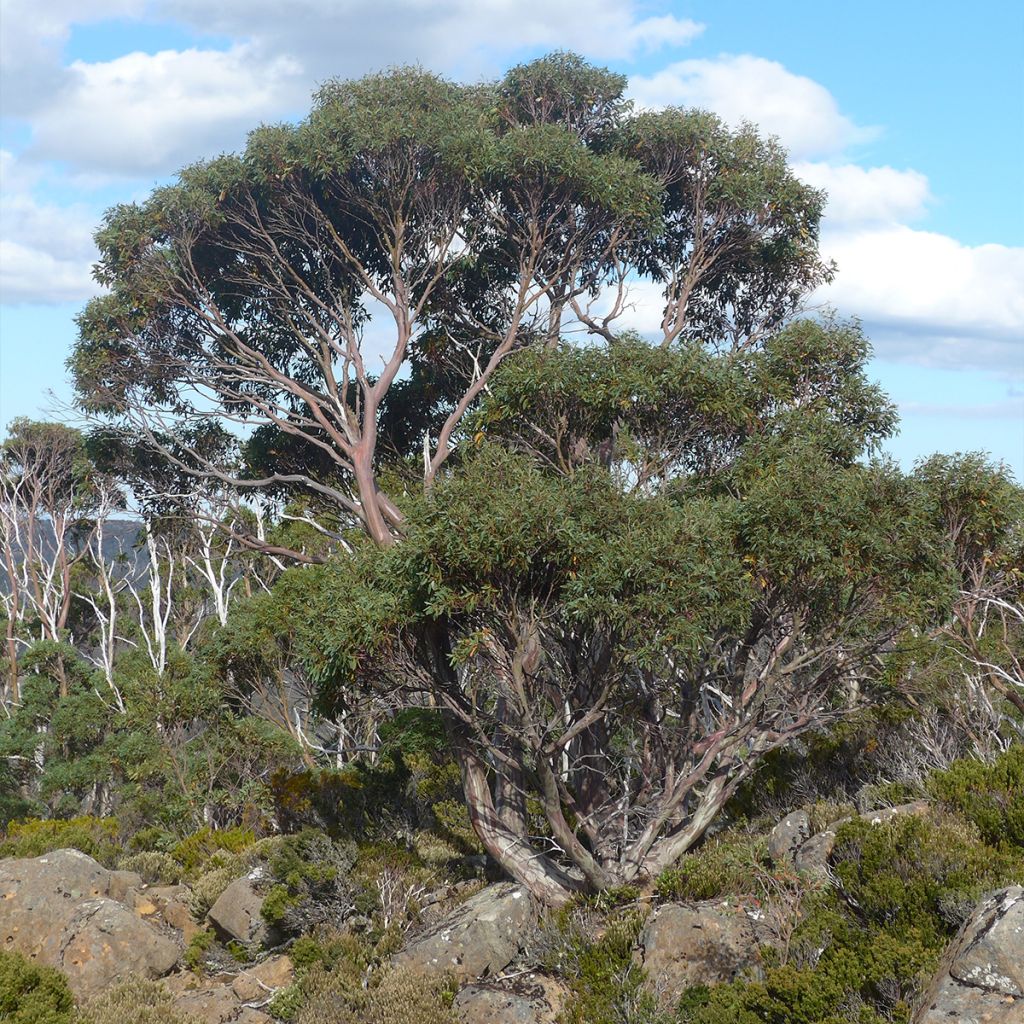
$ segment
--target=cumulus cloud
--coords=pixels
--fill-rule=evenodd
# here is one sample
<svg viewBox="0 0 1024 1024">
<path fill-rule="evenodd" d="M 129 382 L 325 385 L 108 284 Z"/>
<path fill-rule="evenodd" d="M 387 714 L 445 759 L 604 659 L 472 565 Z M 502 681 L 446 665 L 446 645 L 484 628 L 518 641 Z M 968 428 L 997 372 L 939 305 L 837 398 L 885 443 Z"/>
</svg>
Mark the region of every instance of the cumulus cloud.
<svg viewBox="0 0 1024 1024">
<path fill-rule="evenodd" d="M 33 192 L 38 181 L 38 173 L 20 163 L 8 151 L 0 151 L 0 217 L 5 235 L 0 241 L 0 301 L 7 303 L 39 302 L 52 303 L 82 299 L 98 292 L 90 270 L 96 254 L 92 236 L 97 218 L 94 212 L 82 204 L 58 205 L 39 200 Z"/>
<path fill-rule="evenodd" d="M 638 50 L 686 44 L 703 30 L 699 23 L 669 15 L 647 15 L 650 5 L 633 0 L 442 0 L 426 4 L 418 0 L 381 0 L 370 13 L 364 5 L 325 0 L 303 0 L 285 5 L 271 0 L 220 0 L 215 5 L 202 0 L 158 0 L 158 11 L 198 28 L 252 41 L 270 52 L 285 53 L 300 60 L 312 77 L 345 76 L 399 63 L 418 62 L 436 69 L 468 72 L 489 67 L 526 48 L 558 48 L 568 46 L 602 59 L 631 57 Z"/>
<path fill-rule="evenodd" d="M 881 357 L 933 366 L 991 369 L 1014 374 L 1024 373 L 1024 248 L 995 245 L 966 246 L 947 236 L 899 224 L 881 225 L 851 225 L 825 229 L 822 241 L 823 254 L 837 262 L 840 271 L 835 281 L 815 296 L 846 314 L 862 318 Z"/>
<path fill-rule="evenodd" d="M 916 170 L 898 170 L 888 166 L 867 168 L 854 164 L 832 164 L 821 162 L 802 162 L 794 165 L 794 171 L 799 178 L 816 188 L 825 190 L 828 198 L 825 215 L 828 225 L 913 221 L 924 215 L 931 197 L 928 178 Z"/>
<path fill-rule="evenodd" d="M 30 157 L 65 161 L 80 170 L 128 175 L 165 174 L 186 162 L 237 146 L 261 117 L 277 114 L 304 95 L 298 64 L 283 57 L 262 65 L 253 60 L 249 48 L 241 44 L 228 51 L 201 50 L 165 51 L 153 55 L 137 52 L 102 63 L 74 62 L 69 69 L 72 83 L 58 103 L 39 113 L 34 120 Z"/>
<path fill-rule="evenodd" d="M 755 122 L 766 133 L 778 136 L 795 160 L 835 155 L 852 144 L 874 137 L 876 130 L 859 126 L 843 114 L 831 93 L 817 82 L 789 71 L 780 63 L 749 55 L 723 55 L 715 59 L 696 59 L 677 62 L 650 76 L 635 76 L 630 81 L 630 94 L 641 105 L 652 108 L 673 105 L 696 107 L 712 110 L 733 126 L 745 121 Z"/>
<path fill-rule="evenodd" d="M 137 16 L 144 8 L 144 0 L 44 0 L 3 0 L 3 30 L 0 34 L 0 103 L 6 116 L 27 116 L 53 102 L 65 84 L 66 76 L 61 64 L 61 52 L 69 37 L 72 23 L 87 24 L 114 17 Z"/>
</svg>

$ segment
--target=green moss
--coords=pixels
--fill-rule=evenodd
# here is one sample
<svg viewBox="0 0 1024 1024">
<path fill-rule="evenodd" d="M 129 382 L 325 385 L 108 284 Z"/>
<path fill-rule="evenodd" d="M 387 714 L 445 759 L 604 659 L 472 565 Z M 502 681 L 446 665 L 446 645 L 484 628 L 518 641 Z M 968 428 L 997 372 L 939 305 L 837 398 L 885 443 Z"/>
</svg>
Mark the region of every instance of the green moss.
<svg viewBox="0 0 1024 1024">
<path fill-rule="evenodd" d="M 35 964 L 19 953 L 0 950 L 0 1020 L 8 1024 L 69 1024 L 74 1003 L 65 978 L 57 970 Z"/>
</svg>

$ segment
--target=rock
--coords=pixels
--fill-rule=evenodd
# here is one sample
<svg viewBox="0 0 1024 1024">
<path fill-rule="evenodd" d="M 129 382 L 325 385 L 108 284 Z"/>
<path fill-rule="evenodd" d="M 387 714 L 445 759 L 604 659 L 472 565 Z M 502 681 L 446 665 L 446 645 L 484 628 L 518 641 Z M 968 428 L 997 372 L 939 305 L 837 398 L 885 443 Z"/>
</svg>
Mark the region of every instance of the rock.
<svg viewBox="0 0 1024 1024">
<path fill-rule="evenodd" d="M 68 975 L 69 985 L 79 998 L 101 995 L 112 985 L 133 975 L 157 979 L 172 970 L 178 960 L 179 950 L 175 943 L 147 924 L 118 902 L 102 898 L 80 902 L 76 915 L 64 927 L 64 940 L 58 962 L 53 965 Z"/>
<path fill-rule="evenodd" d="M 174 1004 L 175 1008 L 179 1013 L 193 1015 L 206 1024 L 225 1024 L 236 1021 L 243 1009 L 229 984 L 208 984 L 192 989 L 188 989 L 175 997 Z"/>
<path fill-rule="evenodd" d="M 982 899 L 948 950 L 932 983 L 921 1003 L 913 1024 L 959 1024 L 963 1022 L 984 1022 L 988 1024 L 1017 1024 L 1024 1019 L 1024 886 L 1013 886 L 988 895 Z"/>
<path fill-rule="evenodd" d="M 178 957 L 178 945 L 132 912 L 128 907 L 107 897 L 111 884 L 111 873 L 86 855 L 74 850 L 60 850 L 35 859 L 12 859 L 0 863 L 0 948 L 14 949 L 39 962 L 65 972 L 74 995 L 81 999 L 96 996 L 133 973 L 148 978 L 160 977 L 172 969 Z"/>
<path fill-rule="evenodd" d="M 565 1000 L 565 988 L 556 980 L 540 975 L 531 974 L 516 979 L 512 984 L 491 985 L 485 984 L 473 984 L 461 990 L 456 997 L 453 1008 L 460 1024 L 556 1024 Z"/>
<path fill-rule="evenodd" d="M 290 957 L 285 955 L 272 957 L 239 974 L 231 985 L 236 996 L 243 1002 L 264 1001 L 276 989 L 290 985 L 294 978 L 294 967 Z"/>
<path fill-rule="evenodd" d="M 755 922 L 741 910 L 724 903 L 703 903 L 691 905 L 667 904 L 655 911 L 646 923 L 639 938 L 643 966 L 647 973 L 647 985 L 664 1008 L 674 1006 L 685 989 L 700 985 L 708 986 L 733 980 L 746 968 L 756 968 L 760 961 L 758 947 L 768 938 L 758 934 Z"/>
<path fill-rule="evenodd" d="M 794 856 L 801 845 L 807 840 L 811 833 L 810 820 L 806 812 L 798 810 L 788 815 L 773 828 L 768 838 L 768 852 L 774 864 L 779 865 L 793 862 Z"/>
<path fill-rule="evenodd" d="M 249 876 L 237 879 L 228 886 L 209 911 L 208 917 L 212 924 L 225 936 L 247 945 L 254 943 L 262 943 L 267 936 L 267 927 L 260 914 L 264 897 L 255 886 L 260 876 L 255 872 Z"/>
<path fill-rule="evenodd" d="M 928 812 L 930 805 L 927 800 L 917 800 L 909 803 L 867 812 L 858 816 L 863 820 L 875 825 L 887 822 L 898 816 L 921 816 Z"/>
<path fill-rule="evenodd" d="M 824 873 L 827 869 L 830 857 L 834 849 L 836 840 L 836 831 L 826 830 L 812 837 L 802 844 L 796 852 L 794 859 L 794 865 L 798 871 L 813 873 Z"/>
<path fill-rule="evenodd" d="M 459 906 L 431 931 L 413 940 L 409 946 L 392 959 L 396 963 L 425 971 L 449 969 L 460 982 L 497 974 L 513 960 L 519 948 L 519 938 L 536 920 L 536 906 L 526 890 L 515 883 L 498 883 L 485 888 Z"/>
<path fill-rule="evenodd" d="M 271 994 L 261 989 L 256 998 L 241 997 L 236 990 L 236 985 L 243 974 L 233 977 L 228 974 L 199 978 L 190 972 L 182 972 L 167 979 L 165 983 L 173 998 L 175 1010 L 182 1014 L 190 1014 L 207 1024 L 271 1024 L 272 1018 L 257 1007 L 244 1005 L 248 1003 L 265 1003 Z M 284 956 L 277 960 L 289 960 Z"/>
<path fill-rule="evenodd" d="M 107 895 L 111 898 L 123 903 L 128 903 L 134 891 L 144 889 L 144 882 L 137 872 L 116 870 L 109 873 L 109 881 Z"/>
<path fill-rule="evenodd" d="M 184 932 L 189 930 L 190 926 L 197 928 L 192 920 L 190 907 L 187 903 L 178 899 L 174 899 L 165 903 L 160 909 L 161 916 L 168 925 Z"/>
</svg>

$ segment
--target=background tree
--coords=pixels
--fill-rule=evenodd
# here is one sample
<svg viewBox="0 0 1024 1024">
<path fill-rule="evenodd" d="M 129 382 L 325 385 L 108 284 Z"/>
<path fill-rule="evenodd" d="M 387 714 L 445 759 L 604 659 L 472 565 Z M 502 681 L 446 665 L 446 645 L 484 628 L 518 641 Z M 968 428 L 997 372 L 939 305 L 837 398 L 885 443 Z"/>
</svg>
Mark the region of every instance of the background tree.
<svg viewBox="0 0 1024 1024">
<path fill-rule="evenodd" d="M 2 592 L 6 622 L 7 687 L 9 700 L 18 701 L 18 649 L 36 639 L 58 644 L 63 641 L 73 598 L 72 575 L 75 564 L 87 554 L 90 532 L 96 527 L 89 517 L 101 502 L 99 487 L 80 432 L 64 425 L 19 419 L 10 424 L 7 437 L 0 448 L 0 540 L 5 576 Z M 58 673 L 63 673 L 62 661 L 58 656 Z"/>
</svg>

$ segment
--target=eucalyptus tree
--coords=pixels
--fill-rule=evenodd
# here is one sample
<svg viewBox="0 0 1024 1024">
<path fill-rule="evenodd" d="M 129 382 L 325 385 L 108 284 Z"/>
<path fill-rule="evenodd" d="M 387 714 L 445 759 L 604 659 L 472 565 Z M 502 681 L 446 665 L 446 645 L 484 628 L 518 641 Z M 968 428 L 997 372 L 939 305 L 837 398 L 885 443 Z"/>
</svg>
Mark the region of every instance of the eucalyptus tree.
<svg viewBox="0 0 1024 1024">
<path fill-rule="evenodd" d="M 676 111 L 634 118 L 622 97 L 625 79 L 562 54 L 518 68 L 496 85 L 465 88 L 413 69 L 325 85 L 304 122 L 253 131 L 245 152 L 191 167 L 143 203 L 113 208 L 97 237 L 101 255 L 96 277 L 111 290 L 80 315 L 81 339 L 70 362 L 85 405 L 114 415 L 143 443 L 188 472 L 252 491 L 305 491 L 342 524 L 356 523 L 382 546 L 401 535 L 402 512 L 380 479 L 381 456 L 415 447 L 427 488 L 450 456 L 461 424 L 507 355 L 525 346 L 556 341 L 567 310 L 576 310 L 598 331 L 608 333 L 630 277 L 645 274 L 664 285 L 669 320 L 698 329 L 716 326 L 724 308 L 759 308 L 773 324 L 789 309 L 776 295 L 799 296 L 828 273 L 815 248 L 822 196 L 796 181 L 775 146 L 758 143 L 748 130 L 735 137 L 708 115 Z M 227 423 L 242 424 L 249 458 L 224 466 L 226 453 L 210 442 Z M 617 296 L 601 318 L 587 299 L 606 303 Z M 708 150 L 689 168 L 703 133 Z M 680 187 L 688 167 L 701 183 Z"/>
<path fill-rule="evenodd" d="M 835 689 L 925 605 L 909 563 L 938 572 L 898 521 L 916 522 L 911 486 L 894 472 L 861 470 L 854 461 L 888 430 L 892 414 L 863 377 L 863 342 L 855 332 L 818 324 L 782 330 L 811 289 L 831 275 L 816 246 L 823 196 L 796 180 L 777 145 L 697 111 L 635 114 L 623 97 L 625 79 L 562 53 L 511 70 L 501 82 L 467 88 L 414 69 L 325 85 L 304 122 L 256 129 L 243 153 L 194 165 L 142 203 L 113 208 L 99 233 L 98 279 L 109 291 L 85 307 L 71 364 L 80 401 L 162 472 L 296 508 L 332 542 L 303 547 L 252 535 L 244 543 L 328 567 L 284 580 L 317 615 L 305 652 L 329 702 L 348 684 L 392 690 L 443 715 L 477 832 L 495 859 L 546 899 L 645 877 L 696 841 L 725 798 L 765 751 L 833 712 Z M 647 280 L 663 295 L 659 349 L 619 334 L 632 282 Z M 811 550 L 775 550 L 768 516 L 779 513 Z M 527 810 L 530 795 L 542 799 L 541 841 Z M 575 329 L 594 342 L 575 351 L 562 340 Z M 883 574 L 908 586 L 901 608 Z"/>
<path fill-rule="evenodd" d="M 18 652 L 36 639 L 60 644 L 64 639 L 73 599 L 72 570 L 87 554 L 91 532 L 96 528 L 94 514 L 104 506 L 104 489 L 87 454 L 85 440 L 80 432 L 63 424 L 19 419 L 12 422 L 0 447 L 0 551 L 4 576 L 0 591 L 6 623 L 6 656 L 9 674 L 8 698 L 18 701 Z M 62 658 L 56 659 L 62 689 L 66 686 Z"/>
</svg>

